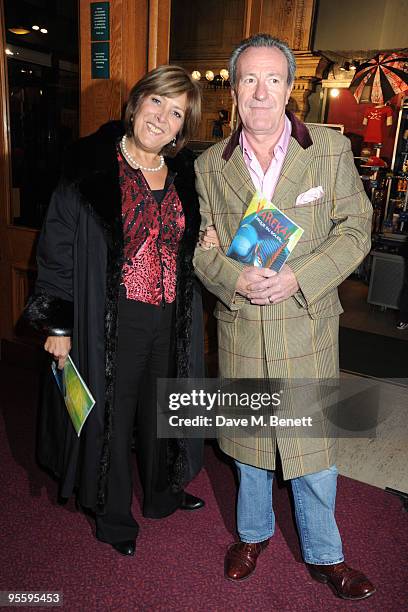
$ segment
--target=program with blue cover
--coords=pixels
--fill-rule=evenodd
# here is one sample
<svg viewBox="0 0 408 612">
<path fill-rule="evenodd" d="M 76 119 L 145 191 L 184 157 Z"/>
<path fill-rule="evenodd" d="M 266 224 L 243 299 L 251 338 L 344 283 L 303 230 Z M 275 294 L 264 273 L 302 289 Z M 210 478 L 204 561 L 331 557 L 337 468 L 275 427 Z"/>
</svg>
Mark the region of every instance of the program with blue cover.
<svg viewBox="0 0 408 612">
<path fill-rule="evenodd" d="M 247 265 L 270 268 L 277 272 L 281 269 L 303 233 L 303 229 L 287 216 L 270 201 L 257 191 L 254 195 L 240 223 L 239 227 L 227 252 L 227 256 Z"/>
</svg>

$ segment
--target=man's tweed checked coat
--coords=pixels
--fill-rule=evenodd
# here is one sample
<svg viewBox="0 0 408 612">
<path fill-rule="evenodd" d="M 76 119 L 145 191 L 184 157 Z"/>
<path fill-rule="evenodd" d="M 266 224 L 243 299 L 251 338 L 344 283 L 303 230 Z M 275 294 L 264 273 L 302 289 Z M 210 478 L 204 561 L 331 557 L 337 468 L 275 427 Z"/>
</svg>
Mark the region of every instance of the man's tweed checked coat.
<svg viewBox="0 0 408 612">
<path fill-rule="evenodd" d="M 209 291 L 218 298 L 214 314 L 217 319 L 220 375 L 227 378 L 332 378 L 338 376 L 338 319 L 342 310 L 337 291 L 338 285 L 352 273 L 370 249 L 370 237 L 372 208 L 355 167 L 349 140 L 333 130 L 318 126 L 307 127 L 288 112 L 293 128 L 286 157 L 272 202 L 305 230 L 287 263 L 296 275 L 301 290 L 282 303 L 263 306 L 254 305 L 233 291 L 243 265 L 225 255 L 255 190 L 241 152 L 238 132 L 208 149 L 196 161 L 197 186 L 203 229 L 214 224 L 222 247 L 207 250 L 197 247 L 194 259 L 197 275 Z M 334 439 L 325 436 L 321 438 L 300 436 L 276 436 L 285 478 L 292 478 L 325 469 L 334 463 L 336 446 Z M 276 440 L 273 434 L 261 437 L 253 435 L 243 439 L 223 430 L 218 439 L 222 450 L 241 462 L 267 469 L 275 468 Z M 303 205 L 295 205 L 297 196 L 318 185 L 324 189 L 324 197 Z"/>
</svg>

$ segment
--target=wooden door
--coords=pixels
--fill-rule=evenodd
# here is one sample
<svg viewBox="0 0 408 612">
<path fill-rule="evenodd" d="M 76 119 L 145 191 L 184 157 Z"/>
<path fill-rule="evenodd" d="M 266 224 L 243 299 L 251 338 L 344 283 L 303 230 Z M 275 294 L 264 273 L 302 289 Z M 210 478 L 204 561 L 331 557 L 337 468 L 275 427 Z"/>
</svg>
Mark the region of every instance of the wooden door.
<svg viewBox="0 0 408 612">
<path fill-rule="evenodd" d="M 91 0 L 72 1 L 70 6 L 75 6 L 78 38 L 73 30 L 70 37 L 76 40 L 80 52 L 77 64 L 78 90 L 76 111 L 72 108 L 64 109 L 64 118 L 72 128 L 71 139 L 91 133 L 107 120 L 120 118 L 130 88 L 147 70 L 168 61 L 170 22 L 170 0 L 112 0 L 108 2 L 109 16 L 109 32 L 108 41 L 109 57 L 109 74 L 107 78 L 93 78 L 91 68 L 93 39 L 91 31 Z M 23 216 L 19 215 L 19 190 L 13 187 L 16 153 L 13 143 L 13 106 L 17 99 L 12 100 L 8 79 L 8 57 L 5 52 L 10 35 L 5 29 L 6 17 L 15 6 L 12 0 L 0 0 L 0 217 L 0 337 L 3 353 L 15 341 L 32 342 L 23 327 L 16 330 L 16 324 L 19 320 L 27 298 L 34 284 L 36 272 L 35 252 L 41 221 L 46 207 L 43 203 L 46 198 L 42 198 L 40 213 L 30 218 L 30 205 Z M 44 70 L 49 62 L 51 70 L 59 67 L 76 69 L 51 55 L 41 59 Z M 44 179 L 41 183 L 52 189 L 52 180 L 47 165 L 43 163 Z M 48 2 L 47 11 L 53 10 L 58 3 Z M 55 104 L 56 109 L 61 112 L 60 97 Z M 57 149 L 58 155 L 67 143 L 60 142 L 61 147 Z M 30 197 L 29 186 L 26 190 L 26 204 Z M 38 125 L 37 118 L 28 125 Z M 19 150 L 16 155 L 24 155 L 24 150 Z M 54 39 L 56 45 L 60 42 L 57 35 Z M 33 198 L 33 212 L 37 205 Z M 39 95 L 45 93 L 37 88 Z M 55 132 L 48 130 L 52 137 Z M 22 64 L 21 72 L 26 71 Z M 15 56 L 16 66 L 19 60 Z"/>
<path fill-rule="evenodd" d="M 4 7 L 3 0 L 0 0 L 0 146 L 0 335 L 1 339 L 12 340 L 15 336 L 14 328 L 19 318 L 35 275 L 35 263 L 34 252 L 38 232 L 34 229 L 13 225 L 13 194 L 11 176 L 11 161 L 9 107 L 8 101 L 9 97 L 7 70 L 6 40 L 5 33 Z"/>
</svg>

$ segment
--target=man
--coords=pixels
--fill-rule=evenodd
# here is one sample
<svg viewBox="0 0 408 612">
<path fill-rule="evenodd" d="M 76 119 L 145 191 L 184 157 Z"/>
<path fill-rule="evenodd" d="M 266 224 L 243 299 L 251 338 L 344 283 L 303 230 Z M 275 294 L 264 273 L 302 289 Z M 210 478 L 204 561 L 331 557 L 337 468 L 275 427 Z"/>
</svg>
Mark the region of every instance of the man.
<svg viewBox="0 0 408 612">
<path fill-rule="evenodd" d="M 348 140 L 336 132 L 319 126 L 310 129 L 285 110 L 292 89 L 295 72 L 295 58 L 285 43 L 261 33 L 242 42 L 231 56 L 230 73 L 233 99 L 237 106 L 242 126 L 227 140 L 219 142 L 202 154 L 196 163 L 197 184 L 200 200 L 203 230 L 215 225 L 219 243 L 210 237 L 216 248 L 206 248 L 205 240 L 195 251 L 196 273 L 205 286 L 218 298 L 215 313 L 217 319 L 220 375 L 226 378 L 302 378 L 321 379 L 338 377 L 338 317 L 342 311 L 336 288 L 356 267 L 370 249 L 370 222 L 372 210 L 355 168 Z M 274 531 L 274 516 L 272 508 L 272 482 L 277 449 L 280 454 L 284 478 L 290 479 L 294 496 L 297 523 L 304 559 L 313 577 L 323 583 L 329 583 L 341 598 L 362 599 L 374 594 L 375 589 L 366 576 L 344 564 L 341 541 L 334 515 L 337 471 L 334 462 L 335 440 L 285 437 L 253 437 L 244 441 L 235 435 L 222 434 L 220 447 L 235 460 L 240 479 L 237 509 L 237 523 L 240 540 L 228 549 L 225 561 L 226 577 L 237 582 L 249 577 Z M 305 230 L 302 238 L 279 273 L 264 268 L 246 267 L 225 255 L 256 188 Z"/>
</svg>

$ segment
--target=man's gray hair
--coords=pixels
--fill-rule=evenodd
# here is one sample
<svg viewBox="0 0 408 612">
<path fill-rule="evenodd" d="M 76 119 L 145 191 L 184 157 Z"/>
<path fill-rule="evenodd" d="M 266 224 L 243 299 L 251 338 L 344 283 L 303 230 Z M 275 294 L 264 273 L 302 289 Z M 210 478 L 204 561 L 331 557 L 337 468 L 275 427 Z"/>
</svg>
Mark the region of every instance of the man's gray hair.
<svg viewBox="0 0 408 612">
<path fill-rule="evenodd" d="M 240 55 L 247 49 L 253 47 L 259 48 L 257 47 L 277 48 L 283 53 L 286 58 L 288 66 L 288 73 L 287 82 L 289 86 L 293 83 L 295 77 L 296 67 L 296 62 L 294 54 L 287 44 L 279 39 L 264 33 L 258 33 L 244 40 L 236 47 L 232 53 L 229 64 L 229 75 L 231 86 L 234 89 L 236 85 L 237 69 L 237 65 Z"/>
</svg>

